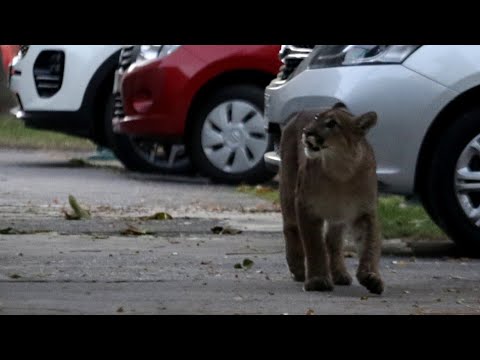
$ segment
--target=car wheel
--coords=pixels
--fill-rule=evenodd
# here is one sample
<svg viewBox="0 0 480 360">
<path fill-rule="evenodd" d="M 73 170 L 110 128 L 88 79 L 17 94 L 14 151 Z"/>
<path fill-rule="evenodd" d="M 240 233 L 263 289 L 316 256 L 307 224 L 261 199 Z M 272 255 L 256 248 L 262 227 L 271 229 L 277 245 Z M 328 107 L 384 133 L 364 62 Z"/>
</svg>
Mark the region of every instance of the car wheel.
<svg viewBox="0 0 480 360">
<path fill-rule="evenodd" d="M 474 109 L 459 116 L 443 134 L 433 156 L 428 177 L 427 195 L 433 216 L 449 236 L 462 248 L 476 254 L 480 254 L 480 109 Z"/>
<path fill-rule="evenodd" d="M 109 98 L 105 113 L 105 123 L 108 140 L 110 147 L 116 156 L 128 170 L 140 172 L 172 174 L 185 174 L 193 172 L 190 160 L 186 153 L 184 144 L 166 144 L 151 140 L 143 139 L 121 134 L 114 133 L 112 127 L 113 105 L 114 99 L 113 95 Z"/>
<path fill-rule="evenodd" d="M 202 174 L 218 182 L 233 184 L 242 182 L 251 184 L 265 182 L 273 177 L 274 173 L 266 167 L 264 160 L 264 154 L 273 148 L 272 142 L 265 129 L 263 114 L 264 102 L 264 91 L 260 87 L 251 85 L 237 85 L 223 88 L 210 96 L 200 108 L 194 114 L 189 153 L 194 164 Z"/>
</svg>

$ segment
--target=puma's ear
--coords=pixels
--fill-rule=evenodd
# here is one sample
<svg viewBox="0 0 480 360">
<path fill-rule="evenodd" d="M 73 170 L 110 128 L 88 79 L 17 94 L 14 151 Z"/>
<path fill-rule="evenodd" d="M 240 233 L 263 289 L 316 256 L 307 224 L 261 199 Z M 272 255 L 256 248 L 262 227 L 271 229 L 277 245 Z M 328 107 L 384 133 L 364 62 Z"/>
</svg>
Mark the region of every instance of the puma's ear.
<svg viewBox="0 0 480 360">
<path fill-rule="evenodd" d="M 339 102 L 335 104 L 332 108 L 333 109 L 344 109 L 346 110 L 347 108 L 345 104 L 341 102 Z"/>
<path fill-rule="evenodd" d="M 376 125 L 378 116 L 375 112 L 369 112 L 360 116 L 356 119 L 356 125 L 360 132 L 365 135 L 372 128 Z"/>
</svg>

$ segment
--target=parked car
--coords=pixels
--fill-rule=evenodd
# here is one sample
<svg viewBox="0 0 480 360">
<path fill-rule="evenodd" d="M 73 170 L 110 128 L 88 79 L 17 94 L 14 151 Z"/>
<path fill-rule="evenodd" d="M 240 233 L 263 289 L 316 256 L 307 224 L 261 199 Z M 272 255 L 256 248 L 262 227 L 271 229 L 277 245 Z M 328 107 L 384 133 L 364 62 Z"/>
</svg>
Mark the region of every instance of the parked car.
<svg viewBox="0 0 480 360">
<path fill-rule="evenodd" d="M 278 58 L 279 45 L 144 45 L 140 47 L 126 46 L 121 56 L 115 100 L 114 130 L 119 133 L 115 141 L 114 152 L 128 169 L 143 171 L 177 172 L 186 170 L 190 166 L 216 181 L 231 183 L 245 182 L 252 183 L 262 182 L 274 176 L 273 172 L 266 168 L 263 157 L 266 151 L 272 149 L 272 143 L 264 127 L 264 89 L 276 75 L 281 64 Z"/>
<path fill-rule="evenodd" d="M 480 45 L 319 45 L 285 78 L 276 78 L 266 89 L 266 116 L 270 132 L 279 135 L 284 125 L 291 119 L 292 115 L 304 109 L 320 109 L 342 101 L 355 115 L 374 110 L 379 114 L 379 123 L 369 136 L 377 157 L 379 186 L 382 191 L 410 196 L 418 195 L 429 214 L 456 243 L 469 249 L 480 250 L 480 102 Z M 266 161 L 273 166 L 282 164 L 277 153 L 271 152 L 265 155 Z"/>
<path fill-rule="evenodd" d="M 10 64 L 12 60 L 18 52 L 20 47 L 19 45 L 0 45 L 0 50 L 2 57 L 4 73 L 9 75 L 9 64 Z"/>
<path fill-rule="evenodd" d="M 111 117 L 113 96 L 112 91 L 114 74 L 118 66 L 118 61 L 122 45 L 21 45 L 20 53 L 13 59 L 12 66 L 10 88 L 16 95 L 19 106 L 17 117 L 23 119 L 27 127 L 43 129 L 61 132 L 87 138 L 102 146 L 109 147 L 112 130 Z"/>
<path fill-rule="evenodd" d="M 14 98 L 8 89 L 9 69 L 9 65 L 11 61 L 15 55 L 18 51 L 19 45 L 0 45 L 0 114 L 6 112 L 13 106 L 15 102 Z"/>
</svg>

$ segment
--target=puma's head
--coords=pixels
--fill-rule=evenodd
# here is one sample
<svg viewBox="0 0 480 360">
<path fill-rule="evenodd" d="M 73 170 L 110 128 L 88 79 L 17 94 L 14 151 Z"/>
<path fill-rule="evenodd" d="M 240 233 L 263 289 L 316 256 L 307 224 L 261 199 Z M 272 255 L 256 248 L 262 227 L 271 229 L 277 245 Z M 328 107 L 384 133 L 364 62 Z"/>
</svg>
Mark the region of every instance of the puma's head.
<svg viewBox="0 0 480 360">
<path fill-rule="evenodd" d="M 314 159 L 326 155 L 330 158 L 334 157 L 343 158 L 358 158 L 357 153 L 359 150 L 359 144 L 363 143 L 365 136 L 371 128 L 375 126 L 377 121 L 377 113 L 371 112 L 356 117 L 349 112 L 343 104 L 339 103 L 330 109 L 315 115 L 312 120 L 307 123 L 302 132 L 302 141 L 307 158 Z"/>
</svg>

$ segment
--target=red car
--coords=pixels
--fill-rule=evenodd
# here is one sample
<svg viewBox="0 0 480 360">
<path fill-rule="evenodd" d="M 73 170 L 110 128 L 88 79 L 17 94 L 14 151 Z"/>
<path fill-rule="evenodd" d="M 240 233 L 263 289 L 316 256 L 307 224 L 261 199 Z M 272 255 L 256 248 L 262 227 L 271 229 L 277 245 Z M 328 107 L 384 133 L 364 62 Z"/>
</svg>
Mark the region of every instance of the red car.
<svg viewBox="0 0 480 360">
<path fill-rule="evenodd" d="M 8 75 L 8 70 L 9 64 L 12 60 L 14 56 L 18 53 L 20 46 L 18 45 L 0 45 L 0 50 L 2 54 L 3 66 L 6 75 L 7 73 Z"/>
<path fill-rule="evenodd" d="M 274 175 L 264 164 L 263 155 L 273 147 L 272 143 L 266 132 L 263 115 L 264 101 L 264 89 L 277 74 L 281 64 L 278 55 L 281 45 L 144 45 L 125 47 L 122 51 L 116 85 L 119 91 L 115 95 L 114 122 L 115 139 L 114 152 L 127 168 L 139 171 L 181 172 L 192 168 L 217 181 L 232 183 L 258 183 L 269 179 Z"/>
</svg>

